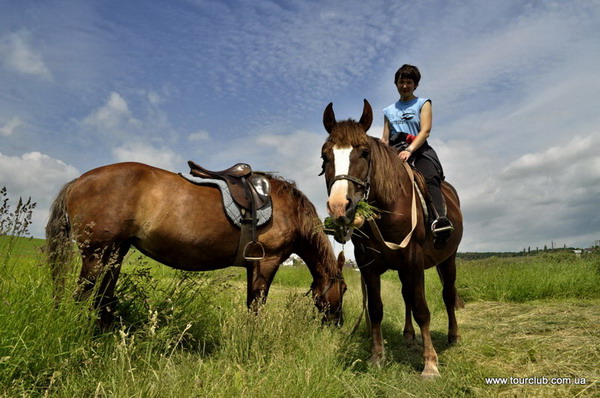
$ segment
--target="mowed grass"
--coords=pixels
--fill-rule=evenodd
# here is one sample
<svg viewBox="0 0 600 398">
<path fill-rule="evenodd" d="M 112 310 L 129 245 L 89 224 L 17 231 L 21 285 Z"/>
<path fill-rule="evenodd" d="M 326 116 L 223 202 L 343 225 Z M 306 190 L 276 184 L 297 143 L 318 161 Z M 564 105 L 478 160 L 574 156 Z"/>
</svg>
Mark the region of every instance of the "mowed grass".
<svg viewBox="0 0 600 398">
<path fill-rule="evenodd" d="M 368 363 L 370 345 L 363 322 L 354 334 L 350 334 L 361 311 L 360 273 L 347 269 L 344 274 L 349 288 L 344 301 L 345 326 L 338 328 L 324 326 L 306 293 L 312 280 L 306 267 L 282 267 L 277 274 L 267 302 L 256 316 L 245 309 L 245 270 L 233 268 L 205 273 L 180 273 L 132 252 L 120 281 L 118 315 L 122 318 L 113 331 L 103 334 L 96 331 L 94 315 L 87 304 L 75 303 L 68 295 L 57 309 L 54 305 L 50 277 L 39 248 L 44 241 L 20 239 L 12 242 L 11 255 L 0 255 L 0 396 L 105 397 L 336 397 L 557 396 L 599 396 L 600 330 L 600 266 L 597 254 L 578 258 L 566 253 L 525 258 L 477 260 L 459 263 L 458 289 L 467 306 L 457 312 L 462 341 L 458 346 L 446 345 L 447 321 L 436 270 L 426 271 L 427 295 L 432 317 L 432 334 L 439 357 L 441 377 L 435 380 L 422 380 L 419 374 L 422 368 L 421 345 L 406 345 L 402 338 L 404 311 L 397 274 L 389 272 L 382 277 L 387 362 L 380 369 Z M 573 383 L 558 385 L 486 385 L 487 377 L 542 378 L 569 378 Z M 0 250 L 6 247 L 9 237 L 0 237 Z M 76 279 L 76 263 L 71 280 Z"/>
</svg>

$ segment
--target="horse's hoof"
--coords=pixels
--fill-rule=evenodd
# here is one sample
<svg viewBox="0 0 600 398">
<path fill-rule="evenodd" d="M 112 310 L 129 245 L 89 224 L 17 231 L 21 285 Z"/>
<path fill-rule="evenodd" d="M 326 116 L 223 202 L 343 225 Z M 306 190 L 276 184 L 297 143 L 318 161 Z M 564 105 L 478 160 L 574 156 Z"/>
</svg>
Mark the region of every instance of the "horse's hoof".
<svg viewBox="0 0 600 398">
<path fill-rule="evenodd" d="M 448 344 L 451 345 L 457 345 L 461 342 L 461 338 L 460 335 L 452 336 L 449 335 L 448 338 Z"/>
<path fill-rule="evenodd" d="M 436 366 L 432 365 L 433 366 L 426 367 L 421 374 L 422 378 L 431 379 L 435 378 L 440 377 L 440 375 L 439 371 Z"/>
<path fill-rule="evenodd" d="M 370 363 L 374 366 L 378 368 L 381 368 L 385 359 L 383 354 L 372 354 L 371 358 L 370 359 Z"/>
</svg>

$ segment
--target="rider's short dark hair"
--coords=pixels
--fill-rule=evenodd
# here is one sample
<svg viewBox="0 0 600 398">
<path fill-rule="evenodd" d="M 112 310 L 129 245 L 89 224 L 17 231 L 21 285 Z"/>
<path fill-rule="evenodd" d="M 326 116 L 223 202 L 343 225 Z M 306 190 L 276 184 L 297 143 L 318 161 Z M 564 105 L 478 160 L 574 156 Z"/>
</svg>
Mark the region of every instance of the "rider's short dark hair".
<svg viewBox="0 0 600 398">
<path fill-rule="evenodd" d="M 404 78 L 413 80 L 413 81 L 417 87 L 420 81 L 421 75 L 419 70 L 416 66 L 405 64 L 399 68 L 395 74 L 394 83 L 396 84 L 400 79 Z"/>
</svg>

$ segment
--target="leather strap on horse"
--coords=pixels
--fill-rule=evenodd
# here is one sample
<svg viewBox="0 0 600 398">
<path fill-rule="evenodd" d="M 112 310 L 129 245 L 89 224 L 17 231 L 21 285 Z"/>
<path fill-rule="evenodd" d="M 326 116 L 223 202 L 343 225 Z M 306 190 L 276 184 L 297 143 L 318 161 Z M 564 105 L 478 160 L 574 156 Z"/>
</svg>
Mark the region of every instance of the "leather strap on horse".
<svg viewBox="0 0 600 398">
<path fill-rule="evenodd" d="M 376 238 L 385 244 L 388 248 L 392 250 L 396 250 L 401 249 L 406 247 L 410 241 L 417 224 L 416 192 L 414 176 L 411 166 L 406 162 L 402 162 L 409 176 L 412 187 L 411 219 L 411 229 L 408 234 L 400 244 L 385 241 L 377 224 L 373 218 L 368 219 L 369 224 Z"/>
<path fill-rule="evenodd" d="M 233 264 L 233 266 L 244 266 L 248 260 L 245 256 L 245 252 L 247 247 L 253 240 L 253 235 L 251 217 L 248 212 L 243 212 L 241 223 L 240 232 L 240 236 L 236 253 Z"/>
<path fill-rule="evenodd" d="M 248 262 L 261 260 L 265 255 L 265 251 L 263 245 L 257 241 L 257 205 L 252 191 L 255 188 L 244 178 L 242 178 L 242 183 L 245 189 L 245 191 L 251 204 L 249 213 L 246 209 L 241 209 L 242 214 L 240 236 L 233 266 L 243 266 Z M 259 247 L 262 252 L 260 255 L 251 255 L 250 252 Z"/>
</svg>

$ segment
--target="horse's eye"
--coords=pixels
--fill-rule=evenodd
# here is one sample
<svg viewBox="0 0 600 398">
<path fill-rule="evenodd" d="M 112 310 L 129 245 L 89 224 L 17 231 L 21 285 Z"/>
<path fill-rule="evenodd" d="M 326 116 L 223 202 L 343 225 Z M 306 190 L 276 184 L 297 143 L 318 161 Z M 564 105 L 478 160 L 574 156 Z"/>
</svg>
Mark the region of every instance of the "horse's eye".
<svg viewBox="0 0 600 398">
<path fill-rule="evenodd" d="M 366 159 L 369 158 L 370 154 L 370 151 L 368 149 L 364 149 L 361 154 L 361 157 Z"/>
</svg>

